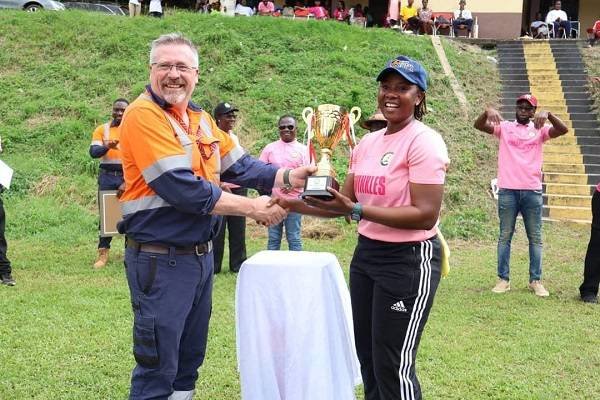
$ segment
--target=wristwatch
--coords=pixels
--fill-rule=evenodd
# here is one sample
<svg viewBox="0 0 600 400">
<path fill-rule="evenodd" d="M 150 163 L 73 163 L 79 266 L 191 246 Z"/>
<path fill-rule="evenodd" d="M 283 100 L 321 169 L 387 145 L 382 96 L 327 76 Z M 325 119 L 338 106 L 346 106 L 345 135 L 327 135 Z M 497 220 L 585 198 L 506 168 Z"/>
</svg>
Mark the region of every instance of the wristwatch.
<svg viewBox="0 0 600 400">
<path fill-rule="evenodd" d="M 362 206 L 359 202 L 355 202 L 350 214 L 350 218 L 353 220 L 358 222 L 359 221 L 362 219 Z"/>
<path fill-rule="evenodd" d="M 294 188 L 293 187 L 290 181 L 290 174 L 292 170 L 290 169 L 286 169 L 283 174 L 283 186 L 282 188 L 286 190 L 290 190 Z"/>
</svg>

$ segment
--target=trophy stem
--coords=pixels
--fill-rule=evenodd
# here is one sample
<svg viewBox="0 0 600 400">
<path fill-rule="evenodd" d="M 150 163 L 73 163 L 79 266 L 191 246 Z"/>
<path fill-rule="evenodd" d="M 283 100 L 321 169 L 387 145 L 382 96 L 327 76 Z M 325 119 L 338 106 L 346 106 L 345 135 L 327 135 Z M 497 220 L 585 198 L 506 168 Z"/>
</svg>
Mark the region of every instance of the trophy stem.
<svg viewBox="0 0 600 400">
<path fill-rule="evenodd" d="M 335 173 L 331 164 L 331 159 L 332 153 L 331 149 L 325 148 L 321 148 L 321 156 L 320 160 L 317 164 L 317 169 L 316 176 L 335 176 Z"/>
</svg>

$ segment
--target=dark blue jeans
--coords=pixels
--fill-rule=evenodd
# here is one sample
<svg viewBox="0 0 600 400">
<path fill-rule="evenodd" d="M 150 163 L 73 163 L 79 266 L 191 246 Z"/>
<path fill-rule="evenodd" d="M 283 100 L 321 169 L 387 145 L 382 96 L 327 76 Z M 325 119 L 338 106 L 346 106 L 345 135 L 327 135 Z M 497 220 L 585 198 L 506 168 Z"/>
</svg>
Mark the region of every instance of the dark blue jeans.
<svg viewBox="0 0 600 400">
<path fill-rule="evenodd" d="M 173 248 L 173 255 L 141 252 L 127 247 L 125 255 L 126 272 L 134 315 L 133 336 L 133 352 L 137 363 L 132 373 L 131 383 L 130 400 L 166 400 L 175 391 L 190 391 L 194 389 L 198 374 L 198 369 L 204 361 L 212 302 L 213 252 L 201 256 L 191 255 L 176 255 Z"/>
<path fill-rule="evenodd" d="M 268 228 L 268 250 L 280 250 L 282 236 L 282 232 L 285 225 L 285 231 L 286 237 L 290 251 L 302 251 L 301 226 L 301 221 L 302 215 L 298 213 L 290 212 L 286 218 L 280 223 Z"/>
<path fill-rule="evenodd" d="M 498 276 L 502 279 L 509 281 L 511 241 L 514 233 L 517 215 L 521 213 L 525 227 L 529 243 L 529 255 L 530 259 L 529 268 L 529 281 L 540 280 L 542 273 L 542 238 L 541 234 L 543 198 L 541 190 L 525 190 L 499 189 L 498 200 L 498 212 L 500 225 L 500 229 L 497 249 L 498 255 Z"/>
</svg>

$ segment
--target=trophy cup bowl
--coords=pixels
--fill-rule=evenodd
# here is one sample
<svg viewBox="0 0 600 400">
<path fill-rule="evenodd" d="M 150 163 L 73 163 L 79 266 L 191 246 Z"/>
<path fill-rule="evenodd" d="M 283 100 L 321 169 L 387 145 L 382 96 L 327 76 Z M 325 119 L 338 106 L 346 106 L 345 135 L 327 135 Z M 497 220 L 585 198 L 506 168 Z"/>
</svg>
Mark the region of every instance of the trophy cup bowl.
<svg viewBox="0 0 600 400">
<path fill-rule="evenodd" d="M 335 178 L 336 174 L 331 163 L 333 150 L 348 131 L 353 124 L 360 118 L 360 109 L 354 106 L 349 114 L 342 106 L 331 104 L 323 104 L 318 106 L 314 111 L 310 106 L 303 110 L 302 116 L 308 127 L 310 140 L 314 143 L 318 144 L 319 151 L 321 155 L 318 163 L 315 175 L 307 177 L 305 184 L 304 191 L 301 195 L 302 198 L 309 196 L 315 197 L 325 200 L 329 200 L 334 197 L 326 188 L 331 187 L 336 190 L 339 190 L 339 184 Z"/>
</svg>

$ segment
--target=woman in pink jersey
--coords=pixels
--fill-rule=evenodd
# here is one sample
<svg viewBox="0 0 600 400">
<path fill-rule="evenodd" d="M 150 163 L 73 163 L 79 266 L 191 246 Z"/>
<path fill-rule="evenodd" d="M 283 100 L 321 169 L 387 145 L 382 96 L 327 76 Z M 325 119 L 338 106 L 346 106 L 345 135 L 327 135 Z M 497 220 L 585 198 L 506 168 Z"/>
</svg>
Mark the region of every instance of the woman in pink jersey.
<svg viewBox="0 0 600 400">
<path fill-rule="evenodd" d="M 329 188 L 335 199 L 328 201 L 307 197 L 305 201 L 309 205 L 302 208 L 295 203 L 290 208 L 306 213 L 323 216 L 344 215 L 358 221 L 358 241 L 350 267 L 350 285 L 356 345 L 367 400 L 400 399 L 422 399 L 421 391 L 415 368 L 416 352 L 440 278 L 441 250 L 436 231 L 443 194 L 446 169 L 449 162 L 446 146 L 441 136 L 420 121 L 426 111 L 425 94 L 427 87 L 427 75 L 422 65 L 407 57 L 401 56 L 390 61 L 377 77 L 379 83 L 378 106 L 389 123 L 386 128 L 367 134 L 353 151 L 349 172 L 341 193 Z"/>
</svg>

